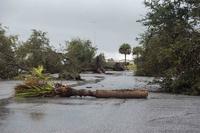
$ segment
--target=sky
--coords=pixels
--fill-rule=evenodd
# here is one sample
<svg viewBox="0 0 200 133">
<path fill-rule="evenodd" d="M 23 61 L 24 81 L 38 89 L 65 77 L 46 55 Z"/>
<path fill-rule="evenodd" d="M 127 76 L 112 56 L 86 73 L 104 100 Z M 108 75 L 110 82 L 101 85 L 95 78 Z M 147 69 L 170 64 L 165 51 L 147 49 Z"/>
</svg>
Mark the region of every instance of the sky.
<svg viewBox="0 0 200 133">
<path fill-rule="evenodd" d="M 129 43 L 133 47 L 138 45 L 138 43 L 135 39 L 139 36 L 139 34 L 143 33 L 145 28 L 141 24 L 136 21 L 144 16 L 146 12 L 143 2 L 145 0 L 0 0 L 0 23 L 5 26 L 9 27 L 8 32 L 10 34 L 15 34 L 19 35 L 20 40 L 25 41 L 29 37 L 31 33 L 31 29 L 35 29 L 40 30 L 47 32 L 50 39 L 51 44 L 56 48 L 60 48 L 58 44 L 64 45 L 65 41 L 73 39 L 78 37 L 82 39 L 88 39 L 92 41 L 93 45 L 98 48 L 98 53 L 104 53 L 107 58 L 113 58 L 117 60 L 124 58 L 124 55 L 119 54 L 118 50 L 120 45 L 123 43 Z M 132 59 L 132 55 L 128 55 L 128 59 Z"/>
</svg>

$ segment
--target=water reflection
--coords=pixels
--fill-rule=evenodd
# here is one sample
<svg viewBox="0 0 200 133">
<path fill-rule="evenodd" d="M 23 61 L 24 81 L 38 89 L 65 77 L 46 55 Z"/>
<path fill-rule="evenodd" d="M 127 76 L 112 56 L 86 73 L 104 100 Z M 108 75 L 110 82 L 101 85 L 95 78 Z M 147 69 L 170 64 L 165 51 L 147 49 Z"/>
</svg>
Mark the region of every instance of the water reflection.
<svg viewBox="0 0 200 133">
<path fill-rule="evenodd" d="M 9 117 L 8 116 L 10 113 L 9 107 L 8 109 L 6 106 L 9 102 L 9 100 L 7 99 L 5 100 L 0 100 L 0 126 L 4 125 L 3 124 L 4 120 L 7 120 L 5 119 Z"/>
<path fill-rule="evenodd" d="M 45 114 L 46 113 L 40 112 L 31 112 L 30 115 L 31 119 L 35 121 L 39 121 L 43 119 Z"/>
<path fill-rule="evenodd" d="M 69 132 L 71 133 L 84 132 L 91 133 L 98 132 L 102 133 L 107 132 L 117 133 L 124 132 L 144 132 L 153 133 L 166 132 L 170 129 L 172 133 L 180 133 L 193 132 L 195 133 L 200 131 L 200 126 L 197 125 L 200 123 L 200 97 L 182 96 L 158 93 L 150 93 L 148 99 L 98 99 L 90 97 L 82 98 L 77 97 L 67 98 L 34 98 L 24 99 L 0 100 L 0 133 L 21 133 L 25 132 L 32 133 L 40 132 L 45 133 L 54 132 L 65 133 Z M 146 84 L 153 79 L 152 78 L 146 77 L 140 77 L 132 76 L 132 73 L 127 72 L 123 73 L 119 72 L 115 74 L 104 75 L 103 81 L 98 75 L 86 74 L 84 78 L 89 79 L 93 81 L 75 88 L 100 89 L 109 89 L 135 87 L 150 87 Z M 5 90 L 9 88 L 4 88 Z"/>
</svg>

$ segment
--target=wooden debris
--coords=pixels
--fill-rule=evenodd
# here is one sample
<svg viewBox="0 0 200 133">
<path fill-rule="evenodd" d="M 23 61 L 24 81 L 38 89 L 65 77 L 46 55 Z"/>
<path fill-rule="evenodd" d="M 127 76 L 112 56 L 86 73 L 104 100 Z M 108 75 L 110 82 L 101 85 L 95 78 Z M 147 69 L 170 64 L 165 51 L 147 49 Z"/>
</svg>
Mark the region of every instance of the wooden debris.
<svg viewBox="0 0 200 133">
<path fill-rule="evenodd" d="M 78 96 L 82 97 L 83 96 L 90 96 L 98 98 L 147 98 L 148 96 L 148 91 L 143 89 L 129 89 L 113 90 L 94 90 L 96 91 L 81 89 L 82 90 L 77 90 L 64 85 L 58 84 L 56 84 L 55 87 L 55 93 L 58 95 L 63 97 Z"/>
</svg>

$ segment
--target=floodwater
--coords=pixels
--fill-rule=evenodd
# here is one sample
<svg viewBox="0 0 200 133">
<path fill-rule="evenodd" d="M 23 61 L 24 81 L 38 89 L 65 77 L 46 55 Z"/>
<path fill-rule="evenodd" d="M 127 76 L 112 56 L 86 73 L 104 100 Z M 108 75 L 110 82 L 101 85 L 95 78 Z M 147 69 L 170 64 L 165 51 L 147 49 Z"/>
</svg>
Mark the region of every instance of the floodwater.
<svg viewBox="0 0 200 133">
<path fill-rule="evenodd" d="M 13 88 L 15 85 L 20 83 L 20 81 L 0 81 L 0 133 L 200 133 L 200 97 L 191 96 L 175 95 L 160 93 L 156 92 L 158 86 L 154 85 L 148 85 L 148 81 L 152 81 L 153 78 L 133 76 L 131 72 L 120 72 L 109 75 L 91 74 L 81 74 L 86 81 L 77 82 L 73 81 L 61 81 L 71 85 L 78 89 L 86 88 L 89 89 L 109 89 L 146 88 L 151 90 L 148 99 L 98 99 L 89 97 L 81 98 L 76 97 L 68 98 L 44 98 L 22 99 L 17 99 L 11 98 L 13 94 Z"/>
</svg>

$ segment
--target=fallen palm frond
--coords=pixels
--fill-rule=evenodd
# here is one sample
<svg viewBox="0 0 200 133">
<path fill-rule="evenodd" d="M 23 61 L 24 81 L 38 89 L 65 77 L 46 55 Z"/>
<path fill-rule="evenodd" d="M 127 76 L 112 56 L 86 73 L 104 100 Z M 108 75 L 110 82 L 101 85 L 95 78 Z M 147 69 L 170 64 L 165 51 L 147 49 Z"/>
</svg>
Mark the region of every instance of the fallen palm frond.
<svg viewBox="0 0 200 133">
<path fill-rule="evenodd" d="M 18 97 L 36 97 L 49 96 L 53 95 L 53 87 L 51 86 L 46 86 L 48 85 L 42 86 L 41 85 L 35 86 L 19 85 L 15 87 L 15 90 L 16 94 L 14 94 Z"/>
<path fill-rule="evenodd" d="M 19 85 L 15 87 L 15 95 L 18 97 L 34 97 L 45 96 L 49 96 L 53 94 L 54 93 L 54 89 L 53 83 L 52 83 L 48 80 L 51 79 L 47 76 L 43 74 L 43 70 L 44 70 L 42 66 L 37 67 L 39 68 L 33 68 L 32 72 L 31 70 L 31 75 L 27 76 L 24 81 L 24 84 Z"/>
<path fill-rule="evenodd" d="M 15 87 L 15 93 L 16 97 L 40 97 L 59 96 L 64 97 L 77 96 L 81 96 L 79 97 L 86 96 L 90 96 L 98 98 L 147 98 L 148 94 L 148 91 L 143 89 L 132 89 L 112 90 L 94 90 L 96 91 L 87 90 L 83 89 L 79 90 L 74 89 L 66 85 L 63 85 L 59 83 L 52 84 L 54 83 L 50 82 L 49 77 L 43 74 L 43 67 L 41 66 L 37 67 L 39 68 L 34 68 L 29 76 L 25 79 L 24 84 L 19 85 Z"/>
</svg>

